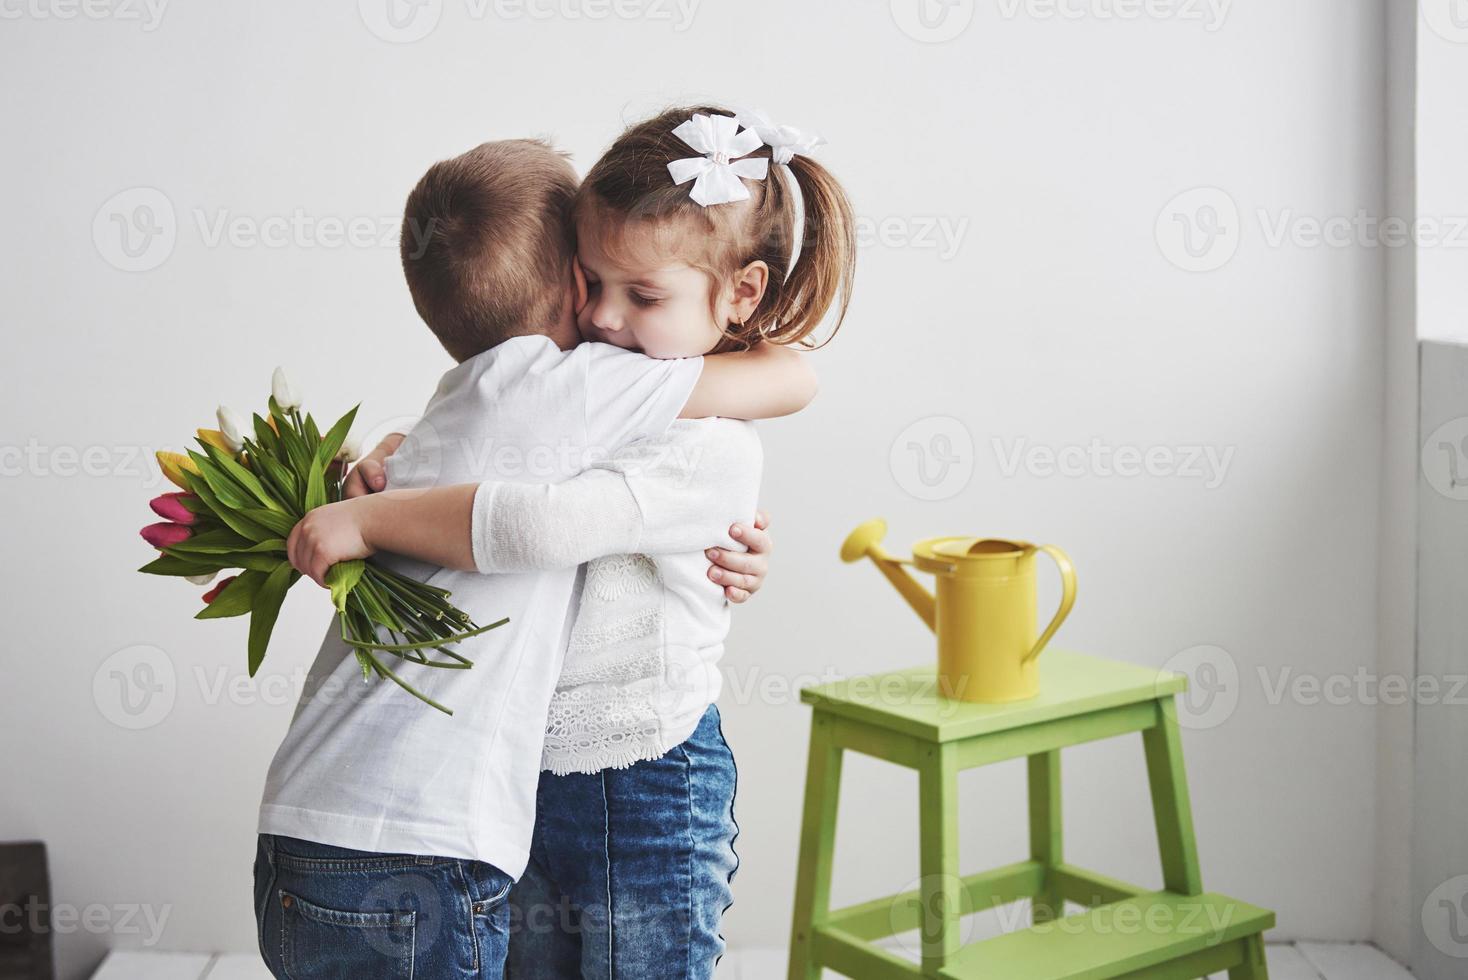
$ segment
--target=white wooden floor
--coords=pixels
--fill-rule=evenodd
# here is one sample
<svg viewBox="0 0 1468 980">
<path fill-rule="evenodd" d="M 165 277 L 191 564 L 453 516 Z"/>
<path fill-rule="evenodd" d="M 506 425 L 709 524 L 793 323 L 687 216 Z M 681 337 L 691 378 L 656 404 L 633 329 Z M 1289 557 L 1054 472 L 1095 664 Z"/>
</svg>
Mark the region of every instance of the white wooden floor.
<svg viewBox="0 0 1468 980">
<path fill-rule="evenodd" d="M 1411 980 L 1411 973 L 1372 946 L 1364 944 L 1303 943 L 1267 945 L 1271 980 Z M 252 954 L 152 953 L 120 951 L 110 954 L 91 980 L 271 980 L 258 956 Z M 724 958 L 719 972 L 720 980 L 774 980 L 785 975 L 786 963 L 784 950 L 734 950 Z"/>
<path fill-rule="evenodd" d="M 1266 948 L 1271 980 L 1412 980 L 1412 974 L 1372 945 L 1351 943 L 1302 943 L 1268 944 Z M 781 950 L 733 951 L 724 959 L 720 971 L 720 980 L 774 980 L 785 975 L 786 965 L 785 952 Z M 1221 973 L 1216 980 L 1225 980 Z"/>
</svg>

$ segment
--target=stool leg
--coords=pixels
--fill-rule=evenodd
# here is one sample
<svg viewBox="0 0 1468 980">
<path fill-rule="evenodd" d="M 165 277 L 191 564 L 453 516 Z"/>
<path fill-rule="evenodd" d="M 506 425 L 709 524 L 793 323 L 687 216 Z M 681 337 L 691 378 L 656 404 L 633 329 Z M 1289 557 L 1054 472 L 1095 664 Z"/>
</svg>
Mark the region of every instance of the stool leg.
<svg viewBox="0 0 1468 980">
<path fill-rule="evenodd" d="M 1165 888 L 1169 891 L 1186 895 L 1199 895 L 1202 890 L 1188 789 L 1174 699 L 1171 695 L 1157 700 L 1158 724 L 1142 732 Z"/>
<path fill-rule="evenodd" d="M 1028 756 L 1029 829 L 1032 859 L 1044 864 L 1044 878 L 1041 889 L 1033 898 L 1032 911 L 1033 925 L 1059 918 L 1063 911 L 1063 900 L 1055 879 L 1054 868 L 1063 861 L 1063 843 L 1060 766 L 1060 750 Z"/>
<path fill-rule="evenodd" d="M 927 750 L 920 772 L 920 856 L 921 870 L 920 893 L 923 910 L 921 933 L 922 967 L 925 975 L 933 976 L 961 946 L 959 924 L 964 893 L 959 871 L 957 804 L 957 748 L 951 744 L 940 744 Z"/>
<path fill-rule="evenodd" d="M 1257 933 L 1244 939 L 1245 949 L 1245 958 L 1242 963 L 1230 969 L 1228 974 L 1229 980 L 1268 980 L 1268 968 L 1262 936 Z"/>
<path fill-rule="evenodd" d="M 828 914 L 835 829 L 843 753 L 833 740 L 830 720 L 817 711 L 813 717 L 800 844 L 788 980 L 819 980 L 822 970 L 815 958 L 812 940 L 814 929 Z"/>
</svg>

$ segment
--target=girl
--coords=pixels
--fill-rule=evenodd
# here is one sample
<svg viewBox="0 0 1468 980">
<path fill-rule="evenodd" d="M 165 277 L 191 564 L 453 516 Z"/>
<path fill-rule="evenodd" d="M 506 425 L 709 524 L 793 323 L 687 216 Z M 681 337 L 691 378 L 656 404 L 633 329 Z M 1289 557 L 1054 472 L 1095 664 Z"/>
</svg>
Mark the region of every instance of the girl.
<svg viewBox="0 0 1468 980">
<path fill-rule="evenodd" d="M 447 563 L 498 573 L 588 563 L 562 674 L 549 713 L 530 866 L 511 894 L 515 912 L 507 975 L 516 978 L 710 978 L 725 945 L 718 930 L 735 867 L 734 760 L 719 728 L 717 662 L 729 624 L 726 595 L 704 575 L 710 534 L 754 513 L 761 458 L 751 423 L 684 412 L 662 441 L 607 460 L 556 486 L 492 482 L 423 492 L 397 502 L 392 491 L 317 509 L 298 525 L 288 542 L 293 565 L 320 582 L 330 565 L 380 548 Z M 847 197 L 831 174 L 807 155 L 821 141 L 753 116 L 701 105 L 670 110 L 629 128 L 586 175 L 576 203 L 580 299 L 576 322 L 583 337 L 671 359 L 778 345 L 814 346 L 810 337 L 834 306 L 837 328 L 846 311 L 854 270 L 854 225 Z M 352 512 L 347 534 L 330 520 L 343 507 L 371 503 Z M 427 511 L 439 499 L 457 502 L 433 521 Z M 737 552 L 741 543 L 725 535 L 720 544 Z M 447 528 L 453 546 L 435 547 Z"/>
</svg>

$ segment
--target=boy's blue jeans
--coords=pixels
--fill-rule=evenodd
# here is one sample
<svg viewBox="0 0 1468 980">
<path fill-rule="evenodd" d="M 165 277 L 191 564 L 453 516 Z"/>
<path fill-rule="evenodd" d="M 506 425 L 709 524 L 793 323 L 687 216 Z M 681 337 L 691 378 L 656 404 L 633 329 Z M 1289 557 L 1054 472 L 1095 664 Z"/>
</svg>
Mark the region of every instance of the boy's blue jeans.
<svg viewBox="0 0 1468 980">
<path fill-rule="evenodd" d="M 272 975 L 283 980 L 400 980 L 463 980 L 502 977 L 510 918 L 507 897 L 513 879 L 488 863 L 454 858 L 359 851 L 290 837 L 260 834 L 254 868 L 254 891 L 260 952 Z"/>
<path fill-rule="evenodd" d="M 732 754 L 722 734 L 718 709 L 710 706 L 691 738 L 659 758 L 593 774 L 540 775 L 535 832 L 529 866 L 510 894 L 512 922 L 507 977 L 511 980 L 708 980 L 725 948 L 718 923 L 733 899 L 729 884 L 739 862 L 732 846 L 739 830 L 732 814 L 737 775 Z"/>
<path fill-rule="evenodd" d="M 559 777 L 542 772 L 530 865 L 518 885 L 491 864 L 464 859 L 361 851 L 278 835 L 259 834 L 254 869 L 254 894 L 260 952 L 272 975 L 283 980 L 460 980 L 466 978 L 529 980 L 686 980 L 710 979 L 724 948 L 718 922 L 731 902 L 730 881 L 737 867 L 733 806 L 737 774 L 715 707 L 710 707 L 691 737 L 662 757 L 623 769 Z"/>
</svg>

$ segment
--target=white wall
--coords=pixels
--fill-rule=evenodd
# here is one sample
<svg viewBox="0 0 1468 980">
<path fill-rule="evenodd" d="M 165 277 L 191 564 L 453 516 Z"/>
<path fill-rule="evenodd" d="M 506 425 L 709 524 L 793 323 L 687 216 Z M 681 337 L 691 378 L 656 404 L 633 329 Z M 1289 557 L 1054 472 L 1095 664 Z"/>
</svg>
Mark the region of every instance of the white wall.
<svg viewBox="0 0 1468 980">
<path fill-rule="evenodd" d="M 1372 928 L 1374 724 L 1369 704 L 1318 704 L 1276 686 L 1375 668 L 1377 518 L 1384 313 L 1382 250 L 1310 243 L 1311 222 L 1384 209 L 1382 4 L 1243 0 L 1220 7 L 1153 3 L 1175 17 L 1107 18 L 1117 3 L 1073 1 L 1055 18 L 1042 2 L 952 6 L 946 43 L 927 43 L 905 4 L 882 4 L 699 3 L 686 31 L 665 20 L 554 18 L 475 16 L 471 0 L 443 0 L 438 28 L 417 43 L 391 44 L 369 32 L 355 4 L 173 4 L 154 27 L 116 18 L 58 20 L 62 0 L 37 0 L 1 33 L 7 151 L 1 158 L 5 458 L 6 562 L 5 732 L 30 753 L 4 759 L 0 836 L 48 839 L 58 903 L 102 908 L 102 929 L 61 936 L 63 976 L 77 976 L 107 948 L 145 942 L 120 910 L 140 904 L 166 918 L 160 948 L 253 949 L 249 894 L 255 808 L 265 768 L 291 713 L 291 678 L 308 663 L 328 618 L 322 597 L 301 588 L 287 604 L 266 668 L 243 684 L 243 623 L 194 623 L 192 589 L 130 572 L 149 556 L 134 532 L 157 485 L 133 450 L 179 444 L 219 403 L 255 405 L 276 362 L 288 362 L 322 413 L 364 399 L 363 419 L 381 421 L 418 410 L 448 361 L 412 314 L 392 246 L 328 247 L 304 231 L 279 248 L 213 239 L 219 218 L 391 219 L 425 165 L 488 138 L 550 133 L 586 168 L 623 122 L 671 101 L 708 97 L 756 104 L 827 134 L 826 159 L 871 225 L 849 323 L 819 359 L 824 393 L 807 413 L 763 428 L 780 553 L 767 592 L 736 617 L 725 728 L 740 760 L 741 871 L 726 934 L 737 947 L 781 946 L 787 933 L 808 711 L 778 689 L 824 673 L 880 670 L 929 659 L 933 643 L 872 569 L 839 566 L 836 546 L 860 519 L 886 514 L 895 550 L 926 534 L 990 532 L 1061 543 L 1077 561 L 1082 591 L 1062 644 L 1143 664 L 1193 668 L 1215 699 L 1193 701 L 1185 737 L 1206 885 L 1278 909 L 1280 937 L 1365 938 Z M 1071 859 L 1144 882 L 1159 882 L 1140 749 L 1132 740 L 1071 751 L 1065 772 Z M 916 878 L 915 778 L 857 760 L 839 819 L 837 902 L 898 890 Z M 964 865 L 975 869 L 1023 854 L 1022 769 L 1012 765 L 965 777 Z M 1089 462 L 1081 475 L 1047 475 L 1041 455 L 1009 469 L 1013 448 L 1086 450 L 1198 448 L 1228 461 L 1216 480 L 1183 472 L 1125 477 Z M 176 213 L 176 240 L 161 265 L 130 274 L 111 217 L 159 200 L 131 188 L 157 188 Z M 138 644 L 162 650 L 174 704 L 153 727 L 129 731 L 112 673 L 147 661 Z M 924 485 L 907 443 L 938 449 L 951 437 L 950 483 Z M 75 474 L 69 453 L 95 447 L 93 476 Z M 930 229 L 962 232 L 951 250 Z"/>
<path fill-rule="evenodd" d="M 1463 181 L 1464 166 L 1468 159 L 1468 127 L 1463 124 L 1462 95 L 1468 84 L 1468 7 L 1459 0 L 1423 0 L 1418 32 L 1417 167 L 1417 206 L 1426 230 L 1442 229 L 1440 235 L 1421 238 L 1418 249 L 1418 333 L 1424 340 L 1468 341 L 1468 182 Z"/>
</svg>

